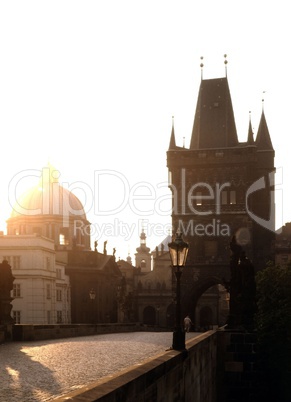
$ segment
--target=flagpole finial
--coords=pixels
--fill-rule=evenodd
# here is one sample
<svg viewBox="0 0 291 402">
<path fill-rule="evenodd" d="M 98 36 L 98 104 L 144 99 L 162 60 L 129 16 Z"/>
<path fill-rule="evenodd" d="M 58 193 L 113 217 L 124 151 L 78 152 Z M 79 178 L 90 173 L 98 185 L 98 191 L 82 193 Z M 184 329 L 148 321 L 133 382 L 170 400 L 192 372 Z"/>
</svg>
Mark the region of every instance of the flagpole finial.
<svg viewBox="0 0 291 402">
<path fill-rule="evenodd" d="M 225 74 L 227 78 L 227 66 L 228 62 L 227 59 L 227 54 L 224 54 L 225 62 L 224 60 L 225 68 Z"/>
<path fill-rule="evenodd" d="M 200 57 L 201 63 L 200 62 L 201 74 L 201 80 L 203 80 L 203 66 L 204 68 L 203 60 L 203 56 Z"/>
</svg>

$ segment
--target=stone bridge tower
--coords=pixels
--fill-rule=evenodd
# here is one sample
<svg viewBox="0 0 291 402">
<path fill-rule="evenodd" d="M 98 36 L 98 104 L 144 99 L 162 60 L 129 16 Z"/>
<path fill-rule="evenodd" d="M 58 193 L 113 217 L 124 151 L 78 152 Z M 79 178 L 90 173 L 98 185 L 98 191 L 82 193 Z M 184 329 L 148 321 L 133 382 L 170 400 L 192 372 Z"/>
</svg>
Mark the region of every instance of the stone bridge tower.
<svg viewBox="0 0 291 402">
<path fill-rule="evenodd" d="M 167 164 L 169 172 L 169 186 L 172 192 L 172 218 L 173 230 L 180 230 L 190 246 L 187 263 L 182 278 L 184 288 L 182 292 L 184 299 L 183 305 L 186 310 L 194 305 L 202 293 L 211 286 L 229 280 L 229 263 L 230 257 L 229 244 L 233 234 L 257 269 L 263 268 L 268 260 L 273 259 L 272 255 L 275 223 L 274 212 L 275 204 L 273 195 L 274 177 L 274 152 L 264 112 L 262 113 L 256 139 L 254 137 L 250 120 L 246 143 L 238 141 L 233 109 L 227 77 L 213 79 L 201 79 L 190 145 L 189 149 L 177 146 L 173 124 L 167 158 Z"/>
</svg>

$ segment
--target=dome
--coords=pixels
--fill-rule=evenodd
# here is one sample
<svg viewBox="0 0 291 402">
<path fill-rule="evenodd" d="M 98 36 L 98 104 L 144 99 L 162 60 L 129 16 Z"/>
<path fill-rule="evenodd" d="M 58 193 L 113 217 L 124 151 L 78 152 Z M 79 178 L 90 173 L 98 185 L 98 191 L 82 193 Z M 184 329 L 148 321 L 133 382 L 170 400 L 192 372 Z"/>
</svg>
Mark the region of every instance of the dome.
<svg viewBox="0 0 291 402">
<path fill-rule="evenodd" d="M 58 180 L 55 176 L 55 172 L 60 173 L 50 167 L 44 169 L 40 178 L 39 184 L 33 187 L 18 198 L 11 213 L 10 218 L 14 218 L 23 215 L 35 216 L 44 215 L 59 215 L 65 217 L 74 217 L 77 219 L 82 219 L 86 220 L 86 215 L 84 211 L 83 206 L 79 199 L 70 191 L 59 184 Z"/>
<path fill-rule="evenodd" d="M 80 219 L 87 219 L 81 202 L 76 196 L 67 189 L 63 188 L 59 183 L 50 184 L 42 187 L 38 185 L 32 188 L 21 196 L 18 199 L 12 210 L 10 217 L 12 218 L 17 217 L 20 215 L 48 215 L 73 216 Z"/>
<path fill-rule="evenodd" d="M 7 223 L 7 233 L 11 235 L 19 235 L 34 234 L 53 239 L 57 250 L 66 250 L 79 249 L 90 250 L 90 222 L 87 221 L 85 212 L 81 202 L 74 194 L 58 183 L 59 172 L 50 168 L 43 168 L 39 184 L 33 187 L 17 199 Z"/>
</svg>

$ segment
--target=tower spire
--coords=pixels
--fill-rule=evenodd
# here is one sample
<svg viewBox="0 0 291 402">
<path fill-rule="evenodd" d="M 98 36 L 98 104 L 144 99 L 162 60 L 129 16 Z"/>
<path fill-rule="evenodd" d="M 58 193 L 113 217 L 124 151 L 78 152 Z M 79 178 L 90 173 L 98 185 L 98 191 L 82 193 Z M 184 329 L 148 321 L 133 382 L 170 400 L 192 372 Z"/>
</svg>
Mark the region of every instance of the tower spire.
<svg viewBox="0 0 291 402">
<path fill-rule="evenodd" d="M 264 112 L 262 109 L 262 113 L 260 122 L 256 139 L 255 143 L 260 150 L 267 150 L 274 151 L 266 120 Z"/>
<path fill-rule="evenodd" d="M 169 146 L 169 150 L 171 149 L 175 149 L 176 147 L 175 135 L 174 126 L 174 116 L 172 116 L 172 128 L 170 142 Z"/>
<path fill-rule="evenodd" d="M 249 120 L 248 137 L 247 142 L 249 145 L 253 145 L 254 143 L 254 136 L 252 128 L 251 119 L 251 111 L 249 111 Z"/>
</svg>

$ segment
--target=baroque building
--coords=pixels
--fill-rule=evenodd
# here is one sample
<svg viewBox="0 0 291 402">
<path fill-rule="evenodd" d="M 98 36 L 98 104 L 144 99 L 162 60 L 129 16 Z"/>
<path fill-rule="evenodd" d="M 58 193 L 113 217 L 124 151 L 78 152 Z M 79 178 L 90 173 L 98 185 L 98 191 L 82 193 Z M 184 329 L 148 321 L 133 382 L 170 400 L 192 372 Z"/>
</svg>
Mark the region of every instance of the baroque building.
<svg viewBox="0 0 291 402">
<path fill-rule="evenodd" d="M 10 217 L 7 221 L 7 235 L 0 235 L 0 256 L 10 264 L 15 278 L 13 288 L 12 314 L 16 323 L 39 324 L 117 322 L 117 315 L 116 294 L 121 275 L 113 256 L 107 255 L 106 244 L 102 253 L 97 252 L 97 243 L 93 252 L 90 246 L 90 225 L 80 200 L 71 192 L 59 183 L 59 172 L 50 166 L 42 169 L 39 183 L 19 198 L 14 206 Z"/>
</svg>

